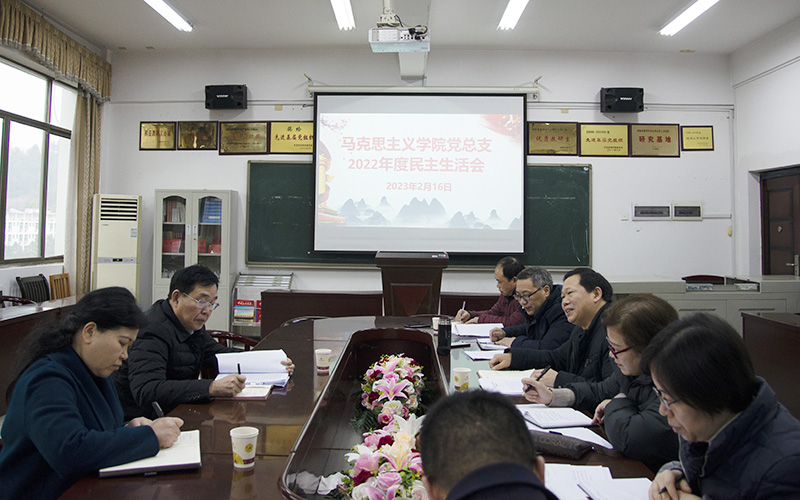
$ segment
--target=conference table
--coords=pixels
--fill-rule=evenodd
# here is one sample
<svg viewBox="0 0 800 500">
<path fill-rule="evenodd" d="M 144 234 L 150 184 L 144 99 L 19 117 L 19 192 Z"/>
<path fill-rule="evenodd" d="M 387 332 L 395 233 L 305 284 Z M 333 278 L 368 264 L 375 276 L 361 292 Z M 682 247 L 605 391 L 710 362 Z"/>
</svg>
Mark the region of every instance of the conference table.
<svg viewBox="0 0 800 500">
<path fill-rule="evenodd" d="M 470 387 L 478 387 L 477 370 L 488 368 L 488 361 L 472 361 L 464 353 L 465 349 L 453 349 L 448 357 L 435 355 L 435 339 L 432 328 L 409 329 L 404 326 L 420 318 L 363 316 L 304 321 L 275 329 L 258 344 L 254 349 L 283 349 L 297 366 L 286 388 L 275 389 L 265 401 L 215 401 L 209 404 L 181 405 L 169 414 L 184 419 L 183 430 L 200 429 L 202 468 L 194 470 L 165 472 L 152 476 L 133 476 L 110 478 L 87 477 L 78 482 L 63 495 L 64 499 L 111 498 L 117 500 L 151 498 L 161 500 L 214 498 L 246 499 L 321 498 L 325 496 L 313 493 L 313 486 L 304 491 L 298 485 L 347 467 L 343 452 L 361 442 L 359 432 L 349 426 L 350 410 L 355 404 L 341 387 L 358 387 L 357 375 L 384 353 L 391 353 L 402 347 L 407 356 L 424 358 L 426 352 L 433 352 L 432 357 L 423 361 L 427 376 L 438 382 L 442 394 L 454 391 L 451 374 L 454 367 L 472 367 Z M 614 477 L 653 477 L 651 471 L 640 461 L 591 452 L 574 461 L 545 456 L 549 462 L 608 466 Z M 229 430 L 242 425 L 254 426 L 260 429 L 255 466 L 247 472 L 233 468 Z M 318 374 L 315 370 L 314 349 L 329 348 L 334 354 L 329 374 Z"/>
</svg>

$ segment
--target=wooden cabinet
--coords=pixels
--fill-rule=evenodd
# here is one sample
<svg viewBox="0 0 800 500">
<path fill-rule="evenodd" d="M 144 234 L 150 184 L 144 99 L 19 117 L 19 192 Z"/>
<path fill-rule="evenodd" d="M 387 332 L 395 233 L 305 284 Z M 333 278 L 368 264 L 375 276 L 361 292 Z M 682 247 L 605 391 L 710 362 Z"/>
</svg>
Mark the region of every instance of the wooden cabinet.
<svg viewBox="0 0 800 500">
<path fill-rule="evenodd" d="M 155 190 L 155 199 L 153 300 L 168 297 L 171 277 L 178 269 L 195 264 L 202 264 L 211 269 L 220 279 L 218 295 L 221 306 L 214 311 L 206 326 L 210 329 L 230 330 L 230 291 L 233 280 L 232 271 L 232 260 L 235 255 L 231 233 L 231 226 L 235 221 L 236 193 L 232 191 Z"/>
</svg>

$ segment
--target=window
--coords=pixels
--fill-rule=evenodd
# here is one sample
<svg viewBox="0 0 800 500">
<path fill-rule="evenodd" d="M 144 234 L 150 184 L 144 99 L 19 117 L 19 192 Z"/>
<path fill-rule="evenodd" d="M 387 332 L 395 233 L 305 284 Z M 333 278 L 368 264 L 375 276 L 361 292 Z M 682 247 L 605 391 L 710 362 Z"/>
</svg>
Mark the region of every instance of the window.
<svg viewBox="0 0 800 500">
<path fill-rule="evenodd" d="M 52 79 L 0 59 L 0 80 L 5 90 L 0 95 L 0 213 L 3 236 L 0 248 L 0 263 L 24 263 L 63 259 L 66 226 L 68 172 L 72 129 L 77 96 L 76 90 Z"/>
</svg>

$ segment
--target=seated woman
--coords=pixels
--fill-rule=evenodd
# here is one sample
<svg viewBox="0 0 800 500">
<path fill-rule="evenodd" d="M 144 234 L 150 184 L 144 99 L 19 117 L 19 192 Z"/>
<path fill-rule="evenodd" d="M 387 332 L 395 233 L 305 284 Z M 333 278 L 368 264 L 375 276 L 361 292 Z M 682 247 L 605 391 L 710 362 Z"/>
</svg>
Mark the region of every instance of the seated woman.
<svg viewBox="0 0 800 500">
<path fill-rule="evenodd" d="M 640 359 L 647 345 L 667 325 L 679 318 L 676 310 L 664 300 L 650 294 L 633 294 L 613 304 L 606 312 L 602 320 L 606 330 L 610 356 L 618 367 L 611 376 L 600 382 L 579 382 L 570 384 L 563 388 L 550 389 L 533 378 L 524 378 L 523 383 L 527 389 L 526 398 L 530 401 L 555 406 L 569 406 L 581 410 L 594 410 L 594 423 L 604 423 L 607 436 L 614 448 L 626 456 L 640 460 L 655 472 L 665 462 L 676 459 L 678 451 L 678 443 L 666 419 L 659 414 L 659 400 L 653 390 L 653 382 L 650 376 L 642 374 Z"/>
<path fill-rule="evenodd" d="M 91 292 L 84 296 L 62 322 L 33 334 L 20 360 L 21 369 L 7 391 L 8 409 L 2 430 L 4 444 L 0 453 L 0 497 L 49 499 L 58 497 L 80 478 L 104 468 L 152 456 L 175 442 L 180 434 L 181 419 L 168 417 L 155 420 L 136 418 L 124 425 L 122 409 L 113 383 L 107 377 L 120 366 L 145 319 L 132 294 L 124 288 L 112 287 Z"/>
<path fill-rule="evenodd" d="M 708 314 L 697 314 L 673 323 L 656 337 L 643 353 L 642 368 L 651 375 L 661 403 L 660 410 L 676 433 L 680 435 L 680 460 L 666 464 L 655 478 L 648 493 L 651 500 L 706 498 L 733 500 L 796 499 L 800 494 L 800 424 L 776 398 L 775 394 L 762 378 L 755 376 L 752 364 L 740 335 L 722 319 Z"/>
</svg>

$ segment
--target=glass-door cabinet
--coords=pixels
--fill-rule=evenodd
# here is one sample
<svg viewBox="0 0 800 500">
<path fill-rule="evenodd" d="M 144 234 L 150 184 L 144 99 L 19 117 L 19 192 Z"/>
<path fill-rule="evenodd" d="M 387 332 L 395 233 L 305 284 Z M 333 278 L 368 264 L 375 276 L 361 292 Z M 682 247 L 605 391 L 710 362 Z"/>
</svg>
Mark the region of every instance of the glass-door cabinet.
<svg viewBox="0 0 800 500">
<path fill-rule="evenodd" d="M 153 300 L 167 297 L 171 278 L 176 271 L 184 267 L 199 263 L 211 269 L 220 279 L 218 294 L 221 306 L 214 311 L 206 326 L 210 329 L 230 330 L 230 293 L 232 281 L 231 264 L 233 256 L 230 225 L 233 220 L 230 208 L 236 204 L 231 202 L 235 197 L 235 191 L 200 191 L 156 190 L 155 204 L 154 265 Z"/>
</svg>

